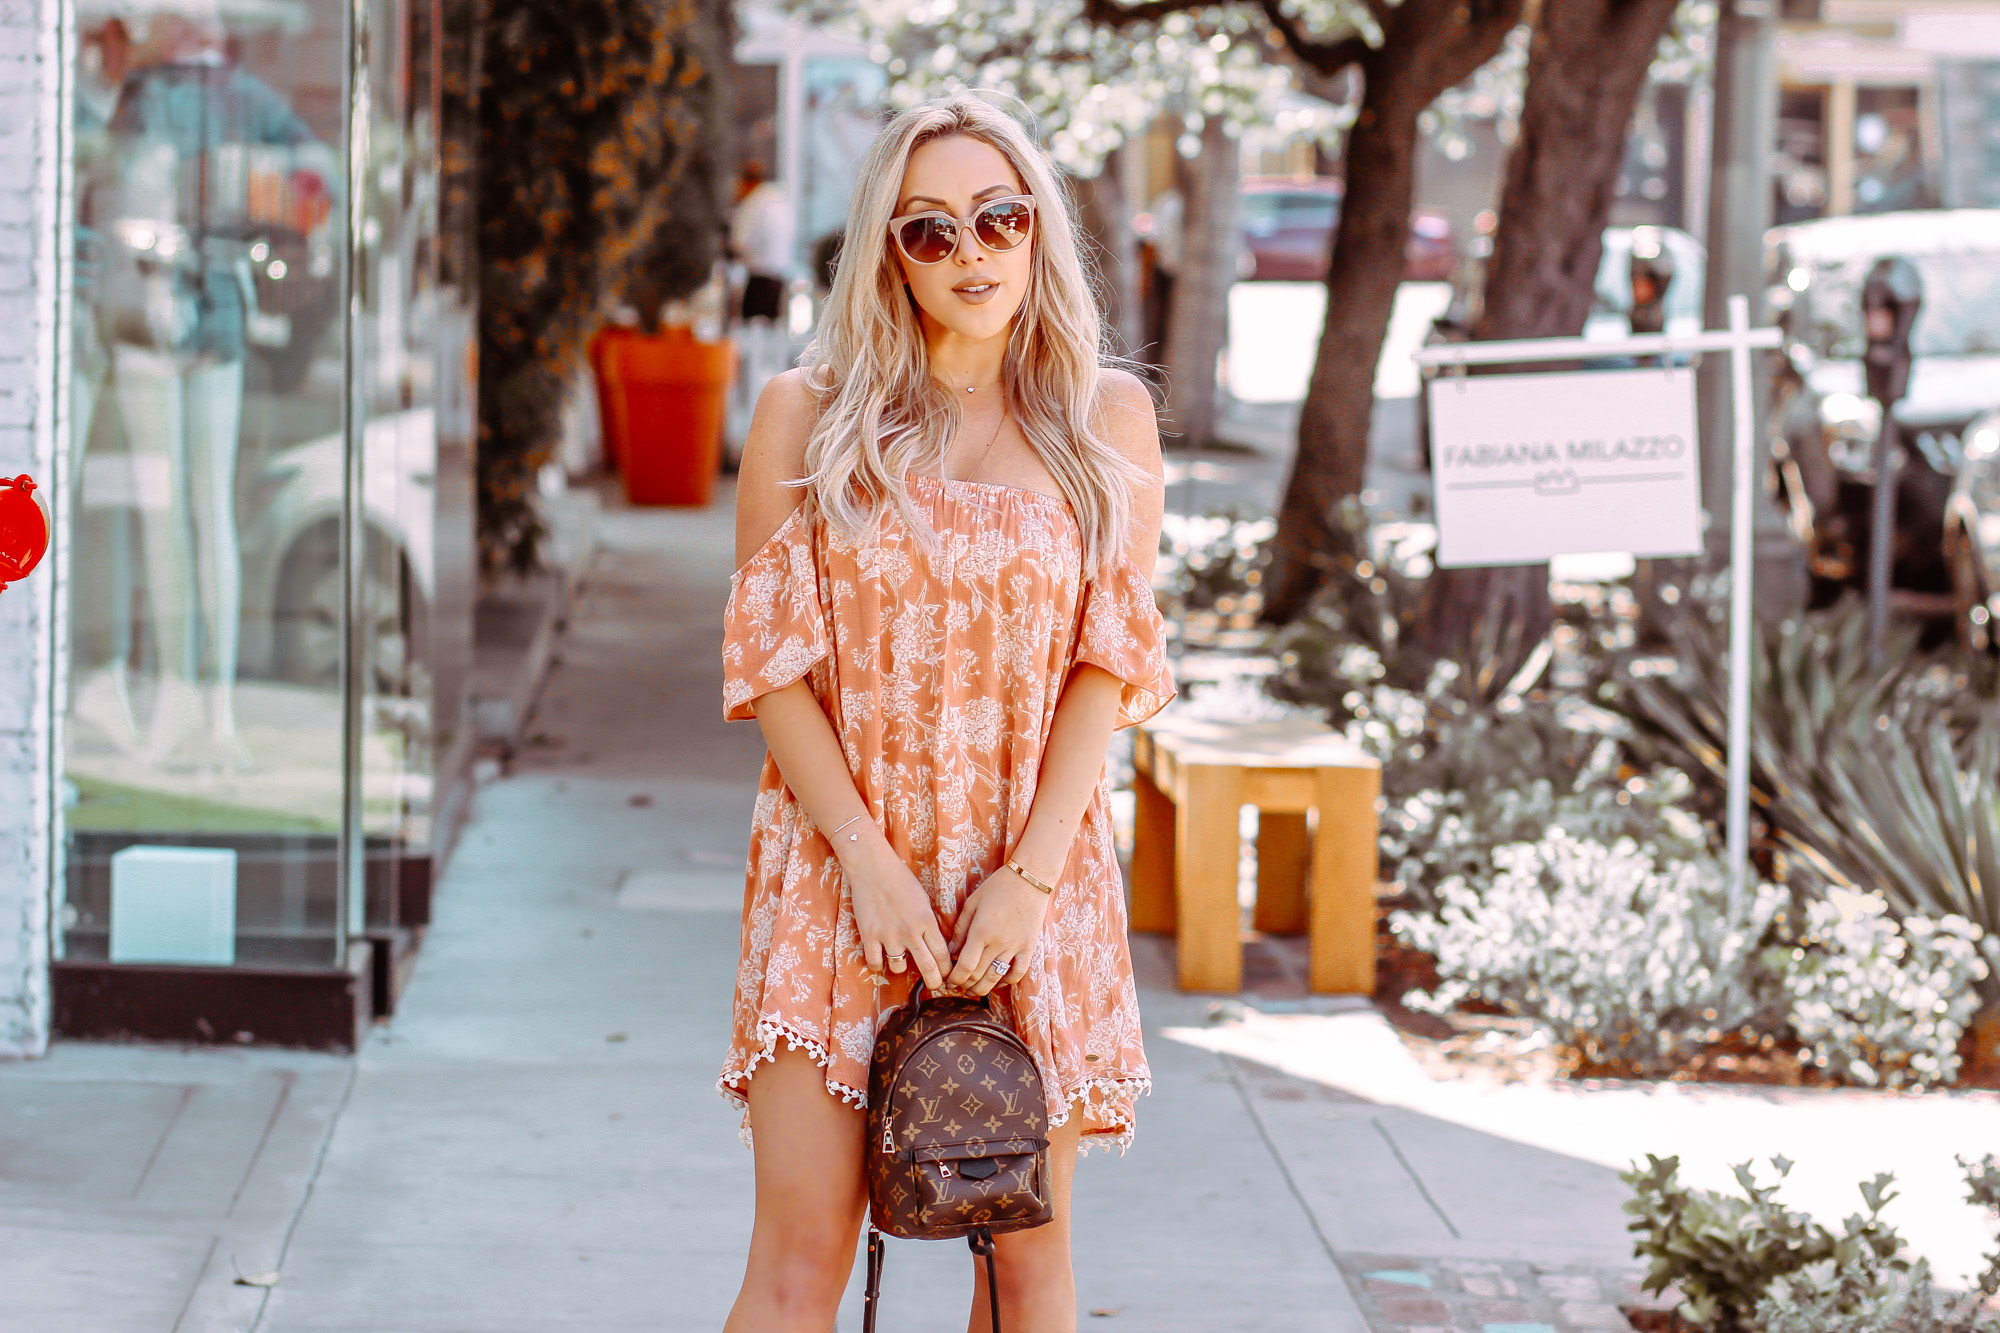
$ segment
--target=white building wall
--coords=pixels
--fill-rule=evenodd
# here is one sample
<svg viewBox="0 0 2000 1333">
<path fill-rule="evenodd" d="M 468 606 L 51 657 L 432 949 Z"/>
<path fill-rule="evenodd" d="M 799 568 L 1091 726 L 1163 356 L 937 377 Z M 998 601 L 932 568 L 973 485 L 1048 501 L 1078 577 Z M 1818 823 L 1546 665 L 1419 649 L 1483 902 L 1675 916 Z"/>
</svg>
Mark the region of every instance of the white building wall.
<svg viewBox="0 0 2000 1333">
<path fill-rule="evenodd" d="M 57 0 L 0 0 L 0 475 L 31 474 L 44 489 L 39 494 L 56 514 L 66 477 L 57 475 L 58 291 L 60 102 L 61 72 Z M 0 1057 L 41 1054 L 49 1027 L 49 901 L 54 848 L 51 802 L 57 719 L 54 715 L 59 552 L 32 575 L 0 596 Z M 66 524 L 56 522 L 56 537 L 62 541 Z"/>
</svg>

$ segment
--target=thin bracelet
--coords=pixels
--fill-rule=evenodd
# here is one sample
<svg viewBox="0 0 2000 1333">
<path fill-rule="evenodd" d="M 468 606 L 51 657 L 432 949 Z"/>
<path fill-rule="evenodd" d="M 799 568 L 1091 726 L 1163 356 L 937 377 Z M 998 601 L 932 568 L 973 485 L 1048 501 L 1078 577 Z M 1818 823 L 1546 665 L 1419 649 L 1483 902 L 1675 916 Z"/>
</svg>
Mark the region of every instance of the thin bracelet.
<svg viewBox="0 0 2000 1333">
<path fill-rule="evenodd" d="M 839 826 L 828 835 L 830 840 L 852 824 L 867 817 L 866 811 L 853 817 Z M 848 836 L 850 842 L 857 841 L 861 835 L 857 832 Z"/>
<path fill-rule="evenodd" d="M 1010 860 L 1005 866 L 1028 884 L 1046 895 L 1054 896 L 1055 886 L 1045 882 L 1022 867 L 1017 860 Z"/>
</svg>

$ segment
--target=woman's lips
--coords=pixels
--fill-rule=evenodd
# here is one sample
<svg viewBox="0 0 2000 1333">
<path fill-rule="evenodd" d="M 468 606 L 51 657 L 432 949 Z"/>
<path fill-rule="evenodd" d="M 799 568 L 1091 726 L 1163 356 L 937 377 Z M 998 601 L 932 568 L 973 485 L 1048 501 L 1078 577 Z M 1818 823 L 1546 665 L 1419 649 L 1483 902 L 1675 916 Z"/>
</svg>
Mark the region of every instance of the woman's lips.
<svg viewBox="0 0 2000 1333">
<path fill-rule="evenodd" d="M 996 281 L 987 281 L 982 283 L 968 284 L 953 288 L 954 295 L 969 304 L 982 304 L 989 300 L 997 293 L 999 285 Z"/>
</svg>

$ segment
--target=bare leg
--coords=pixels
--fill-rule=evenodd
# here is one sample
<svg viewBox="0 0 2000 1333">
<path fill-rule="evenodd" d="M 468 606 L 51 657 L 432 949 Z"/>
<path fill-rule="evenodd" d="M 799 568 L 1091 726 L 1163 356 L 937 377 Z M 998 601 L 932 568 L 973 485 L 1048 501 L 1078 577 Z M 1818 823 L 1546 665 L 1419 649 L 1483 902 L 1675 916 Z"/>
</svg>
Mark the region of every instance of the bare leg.
<svg viewBox="0 0 2000 1333">
<path fill-rule="evenodd" d="M 723 1333 L 831 1333 L 853 1262 L 867 1200 L 862 1158 L 865 1113 L 828 1093 L 822 1070 L 805 1054 L 784 1047 L 773 1062 L 760 1066 L 747 1088 L 755 1149 L 755 1221 L 743 1285 Z"/>
<path fill-rule="evenodd" d="M 1074 1108 L 1068 1121 L 1051 1131 L 1048 1158 L 1054 1207 L 1053 1219 L 1044 1226 L 995 1236 L 997 1280 L 1000 1295 L 1002 1323 L 1006 1333 L 1076 1333 L 1075 1283 L 1071 1262 L 1071 1191 L 1082 1127 L 1081 1108 Z M 974 1258 L 974 1297 L 968 1324 L 969 1333 L 992 1333 L 984 1259 Z"/>
</svg>

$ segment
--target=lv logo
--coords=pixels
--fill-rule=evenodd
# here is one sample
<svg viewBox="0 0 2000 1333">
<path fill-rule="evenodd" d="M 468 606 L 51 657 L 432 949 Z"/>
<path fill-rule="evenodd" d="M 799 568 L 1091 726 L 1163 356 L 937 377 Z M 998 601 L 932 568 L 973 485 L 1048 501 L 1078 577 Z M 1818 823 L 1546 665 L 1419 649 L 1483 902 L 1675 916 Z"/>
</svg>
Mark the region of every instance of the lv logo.
<svg viewBox="0 0 2000 1333">
<path fill-rule="evenodd" d="M 923 1124 L 937 1123 L 941 1118 L 940 1108 L 943 1100 L 942 1096 L 934 1098 L 917 1098 L 923 1111 L 923 1115 L 918 1123 Z"/>
<path fill-rule="evenodd" d="M 1003 1098 L 1005 1115 L 1012 1116 L 1019 1114 L 1019 1093 L 1003 1091 L 998 1094 Z"/>
</svg>

